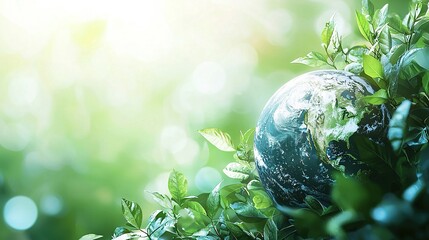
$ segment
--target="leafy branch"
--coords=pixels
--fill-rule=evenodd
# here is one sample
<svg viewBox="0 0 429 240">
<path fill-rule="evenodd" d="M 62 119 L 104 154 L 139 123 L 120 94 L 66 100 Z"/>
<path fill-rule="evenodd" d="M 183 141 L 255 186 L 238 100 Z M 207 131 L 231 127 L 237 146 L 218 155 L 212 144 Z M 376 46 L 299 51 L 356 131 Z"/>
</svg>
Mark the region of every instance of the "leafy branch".
<svg viewBox="0 0 429 240">
<path fill-rule="evenodd" d="M 413 1 L 407 14 L 402 18 L 396 14 L 390 14 L 388 4 L 376 10 L 370 0 L 362 0 L 362 10 L 356 12 L 357 27 L 363 39 L 358 45 L 345 47 L 336 29 L 334 18 L 329 19 L 322 31 L 321 38 L 323 52 L 314 51 L 293 61 L 313 67 L 330 67 L 351 72 L 365 78 L 377 90 L 371 95 L 363 98 L 369 104 L 386 106 L 391 116 L 386 136 L 389 144 L 378 144 L 363 138 L 357 138 L 361 161 L 366 163 L 382 177 L 371 180 L 357 176 L 351 178 L 336 174 L 331 194 L 332 205 L 326 206 L 312 196 L 305 197 L 306 207 L 299 209 L 276 206 L 262 186 L 255 168 L 252 138 L 253 129 L 242 133 L 238 144 L 234 144 L 229 134 L 215 128 L 200 130 L 200 134 L 221 151 L 233 152 L 232 160 L 223 170 L 226 176 L 234 180 L 232 184 L 219 183 L 210 193 L 202 193 L 196 196 L 189 195 L 186 176 L 173 169 L 168 180 L 169 194 L 155 192 L 151 193 L 155 201 L 160 205 L 160 209 L 152 213 L 144 227 L 141 207 L 135 202 L 122 199 L 122 212 L 126 222 L 125 226 L 116 228 L 112 239 L 198 239 L 203 240 L 230 239 L 300 239 L 304 238 L 369 239 L 429 239 L 429 130 L 429 13 L 427 1 Z M 100 235 L 91 234 L 82 236 L 81 240 L 99 239 Z"/>
</svg>

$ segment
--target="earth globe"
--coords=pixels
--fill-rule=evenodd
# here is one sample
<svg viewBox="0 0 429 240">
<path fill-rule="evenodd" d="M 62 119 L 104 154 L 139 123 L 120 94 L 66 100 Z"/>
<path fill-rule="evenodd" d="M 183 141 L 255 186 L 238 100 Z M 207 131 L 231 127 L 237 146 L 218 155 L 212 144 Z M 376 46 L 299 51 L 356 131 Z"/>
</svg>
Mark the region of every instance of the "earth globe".
<svg viewBox="0 0 429 240">
<path fill-rule="evenodd" d="M 348 72 L 336 70 L 322 70 L 307 73 L 299 76 L 287 82 L 269 99 L 260 116 L 255 130 L 254 149 L 256 166 L 262 183 L 267 192 L 278 206 L 293 207 L 305 207 L 304 199 L 308 195 L 315 197 L 323 204 L 330 204 L 330 190 L 334 180 L 332 176 L 334 172 L 340 172 L 347 175 L 353 175 L 368 168 L 365 163 L 359 161 L 359 152 L 356 148 L 353 136 L 359 135 L 376 142 L 382 142 L 386 135 L 386 128 L 389 118 L 389 113 L 384 105 L 376 106 L 368 104 L 364 99 L 365 96 L 372 95 L 376 90 L 363 78 Z"/>
</svg>

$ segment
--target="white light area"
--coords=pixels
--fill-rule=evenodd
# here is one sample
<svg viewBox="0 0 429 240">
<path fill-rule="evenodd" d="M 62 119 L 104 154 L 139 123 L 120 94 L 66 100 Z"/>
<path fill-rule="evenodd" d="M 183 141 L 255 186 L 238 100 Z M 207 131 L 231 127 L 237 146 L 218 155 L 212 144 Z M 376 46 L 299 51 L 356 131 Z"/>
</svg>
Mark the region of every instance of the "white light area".
<svg viewBox="0 0 429 240">
<path fill-rule="evenodd" d="M 161 132 L 159 139 L 159 144 L 161 148 L 171 153 L 165 155 L 165 162 L 167 163 L 173 160 L 178 164 L 183 165 L 189 165 L 193 163 L 198 155 L 200 151 L 200 147 L 195 141 L 188 137 L 186 131 L 182 127 L 178 126 L 171 125 L 164 128 Z"/>
<path fill-rule="evenodd" d="M 216 185 L 222 180 L 221 173 L 220 175 L 219 171 L 214 168 L 210 167 L 203 167 L 196 173 L 195 178 L 195 184 L 199 191 L 204 192 L 211 192 Z"/>
<path fill-rule="evenodd" d="M 42 212 L 48 215 L 56 215 L 60 213 L 63 207 L 63 203 L 60 197 L 59 197 L 55 195 L 45 195 L 40 201 L 40 208 Z"/>
<path fill-rule="evenodd" d="M 184 165 L 188 166 L 192 165 L 199 156 L 199 152 L 200 152 L 199 146 L 194 140 L 190 139 L 186 142 L 186 144 L 183 148 L 178 150 L 173 156 L 175 162 L 179 164 L 180 165 Z"/>
<path fill-rule="evenodd" d="M 54 89 L 63 89 L 71 86 L 75 83 L 82 78 L 83 73 L 83 69 L 79 66 L 79 62 L 77 54 L 79 52 L 78 46 L 75 45 L 71 39 L 71 32 L 67 29 L 62 29 L 57 31 L 53 37 L 53 41 L 50 45 L 52 51 L 48 63 L 47 63 L 50 67 L 48 73 L 52 83 L 51 87 Z"/>
<path fill-rule="evenodd" d="M 121 107 L 125 105 L 130 102 L 131 90 L 132 89 L 128 88 L 127 83 L 130 81 L 124 81 L 124 83 L 116 82 L 111 81 L 113 82 L 107 83 L 107 87 L 105 96 L 106 98 L 106 102 L 111 106 L 117 107 Z"/>
<path fill-rule="evenodd" d="M 24 124 L 16 123 L 14 123 L 8 124 L 0 121 L 0 145 L 9 150 L 14 151 L 20 151 L 27 147 L 31 140 L 32 136 L 32 134 L 28 128 L 29 126 Z"/>
<path fill-rule="evenodd" d="M 224 68 L 219 64 L 215 62 L 210 61 L 206 61 L 198 65 L 195 69 L 192 75 L 192 81 L 194 84 L 196 90 L 201 93 L 209 95 L 214 94 L 220 93 L 223 89 L 225 84 L 226 78 L 226 74 Z"/>
<path fill-rule="evenodd" d="M 35 73 L 29 74 L 24 72 L 20 74 L 14 74 L 9 77 L 9 81 L 8 94 L 10 101 L 14 104 L 18 106 L 31 106 L 34 101 L 38 95 L 39 91 L 39 87 L 38 78 Z"/>
<path fill-rule="evenodd" d="M 319 16 L 314 23 L 314 29 L 317 33 L 321 33 L 321 31 L 324 27 L 326 23 L 330 20 L 333 15 L 336 28 L 340 36 L 346 36 L 351 33 L 350 22 L 351 20 L 349 12 L 351 11 L 348 5 L 341 1 L 334 1 L 332 6 L 327 10 L 323 12 Z"/>
<path fill-rule="evenodd" d="M 163 172 L 165 173 L 161 173 L 157 176 L 144 187 L 143 190 L 144 196 L 147 201 L 151 202 L 155 202 L 152 196 L 149 192 L 158 192 L 163 194 L 167 194 L 169 192 L 168 187 L 169 172 Z"/>
<path fill-rule="evenodd" d="M 25 196 L 17 196 L 8 200 L 4 208 L 3 214 L 5 222 L 12 228 L 18 230 L 24 230 L 28 229 L 33 226 L 37 219 L 38 213 L 37 207 L 33 200 Z"/>
<path fill-rule="evenodd" d="M 288 41 L 288 34 L 292 26 L 293 22 L 291 15 L 287 10 L 283 9 L 276 9 L 268 12 L 264 20 L 264 25 L 266 33 L 266 37 L 269 42 L 273 45 L 282 46 L 286 45 Z"/>
<path fill-rule="evenodd" d="M 162 148 L 169 151 L 174 154 L 182 150 L 187 144 L 189 140 L 189 139 L 186 132 L 183 128 L 178 126 L 177 126 L 172 125 L 164 127 L 164 128 L 161 132 L 159 139 L 159 143 L 161 147 Z"/>
<path fill-rule="evenodd" d="M 226 57 L 224 61 L 225 66 L 228 66 L 228 70 L 245 72 L 243 71 L 250 71 L 254 69 L 257 65 L 258 63 L 258 54 L 254 47 L 251 45 L 246 43 L 242 43 L 236 45 L 232 47 L 226 55 Z"/>
</svg>

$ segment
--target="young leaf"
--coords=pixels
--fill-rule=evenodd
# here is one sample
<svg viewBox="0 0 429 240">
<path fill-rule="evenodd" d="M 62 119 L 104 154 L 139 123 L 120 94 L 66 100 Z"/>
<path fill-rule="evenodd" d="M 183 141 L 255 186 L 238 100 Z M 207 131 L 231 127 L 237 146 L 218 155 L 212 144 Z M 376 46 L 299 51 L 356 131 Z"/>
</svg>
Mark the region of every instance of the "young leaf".
<svg viewBox="0 0 429 240">
<path fill-rule="evenodd" d="M 383 89 L 380 89 L 372 95 L 369 96 L 365 96 L 364 99 L 367 103 L 374 105 L 380 105 L 388 101 L 388 95 L 387 90 Z"/>
<path fill-rule="evenodd" d="M 241 134 L 241 143 L 248 143 L 250 138 L 254 132 L 255 130 L 256 129 L 253 128 L 249 129 L 244 133 Z"/>
<path fill-rule="evenodd" d="M 252 199 L 252 201 L 256 209 L 264 209 L 269 207 L 273 204 L 270 198 L 265 191 L 253 191 L 254 196 Z"/>
<path fill-rule="evenodd" d="M 335 26 L 333 18 L 333 16 L 332 16 L 329 22 L 326 23 L 321 35 L 322 45 L 326 48 L 328 48 L 330 44 L 332 35 L 334 31 Z"/>
<path fill-rule="evenodd" d="M 393 115 L 389 123 L 388 138 L 390 141 L 393 149 L 397 152 L 401 149 L 403 143 L 407 128 L 407 122 L 406 124 L 407 119 L 411 106 L 411 101 L 407 100 L 405 100 L 398 106 Z"/>
<path fill-rule="evenodd" d="M 221 183 L 219 183 L 212 191 L 209 195 L 207 199 L 207 212 L 209 217 L 213 217 L 219 207 L 220 201 L 220 189 Z"/>
<path fill-rule="evenodd" d="M 90 234 L 88 234 L 83 236 L 78 240 L 93 240 L 98 239 L 102 237 L 102 235 Z"/>
<path fill-rule="evenodd" d="M 223 170 L 224 173 L 229 177 L 235 179 L 241 180 L 245 180 L 249 178 L 253 170 L 250 166 L 243 164 L 242 164 L 235 162 L 231 162 L 233 163 L 229 163 Z"/>
<path fill-rule="evenodd" d="M 383 70 L 382 65 L 379 60 L 369 55 L 364 55 L 363 58 L 363 66 L 365 74 L 366 74 L 372 78 L 383 78 Z"/>
<path fill-rule="evenodd" d="M 264 227 L 264 239 L 267 240 L 277 240 L 278 238 L 278 229 L 272 218 L 268 219 Z"/>
<path fill-rule="evenodd" d="M 229 134 L 224 132 L 219 129 L 215 128 L 209 128 L 205 129 L 199 130 L 199 133 L 208 141 L 220 150 L 223 151 L 235 151 L 236 149 L 233 144 L 231 140 L 231 138 Z"/>
<path fill-rule="evenodd" d="M 137 203 L 124 199 L 122 199 L 122 212 L 124 217 L 128 224 L 132 226 L 137 229 L 140 229 L 142 221 L 142 212 L 141 208 Z"/>
<path fill-rule="evenodd" d="M 326 57 L 322 54 L 318 52 L 313 52 L 315 51 L 311 52 L 304 57 L 301 57 L 291 62 L 294 63 L 298 63 L 313 67 L 317 67 L 321 66 L 328 65 L 328 63 Z"/>
<path fill-rule="evenodd" d="M 175 170 L 173 170 L 170 174 L 168 182 L 168 188 L 171 195 L 174 200 L 180 205 L 185 197 L 186 197 L 188 187 L 188 183 L 187 180 L 183 174 Z"/>
<path fill-rule="evenodd" d="M 362 13 L 356 11 L 356 18 L 359 30 L 362 35 L 365 39 L 371 43 L 373 42 L 373 38 L 371 32 L 370 24 L 366 18 Z"/>
</svg>

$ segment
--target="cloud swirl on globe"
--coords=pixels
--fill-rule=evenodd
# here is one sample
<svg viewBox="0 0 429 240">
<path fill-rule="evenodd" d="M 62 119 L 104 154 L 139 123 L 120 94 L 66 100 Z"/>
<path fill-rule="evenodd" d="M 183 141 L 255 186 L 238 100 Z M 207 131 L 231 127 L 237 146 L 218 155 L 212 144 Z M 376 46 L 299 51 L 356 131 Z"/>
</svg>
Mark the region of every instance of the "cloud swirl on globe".
<svg viewBox="0 0 429 240">
<path fill-rule="evenodd" d="M 331 70 L 313 71 L 296 77 L 285 84 L 273 95 L 265 106 L 258 121 L 255 134 L 254 147 L 256 166 L 263 185 L 274 201 L 280 206 L 297 207 L 305 206 L 304 199 L 307 195 L 312 195 L 325 204 L 330 204 L 330 189 L 333 182 L 332 174 L 335 170 L 349 175 L 353 175 L 368 168 L 365 164 L 359 161 L 359 153 L 356 149 L 352 136 L 359 135 L 376 142 L 384 138 L 389 116 L 385 106 L 373 106 L 366 103 L 362 97 L 375 93 L 374 89 L 363 78 L 344 71 Z"/>
</svg>

